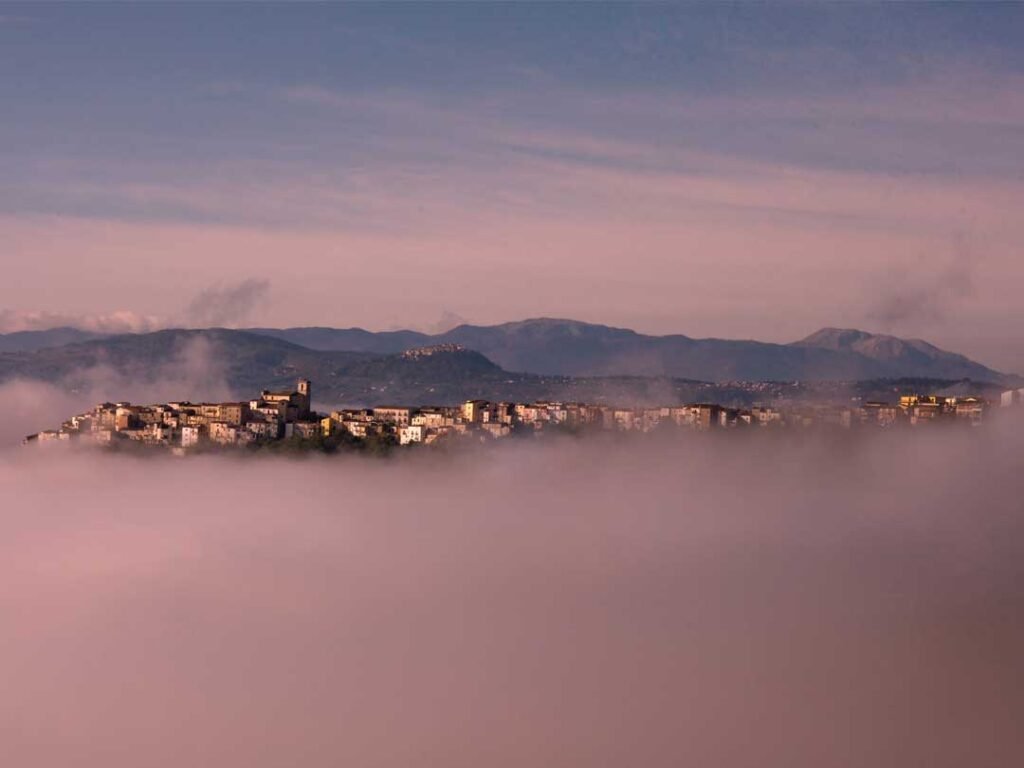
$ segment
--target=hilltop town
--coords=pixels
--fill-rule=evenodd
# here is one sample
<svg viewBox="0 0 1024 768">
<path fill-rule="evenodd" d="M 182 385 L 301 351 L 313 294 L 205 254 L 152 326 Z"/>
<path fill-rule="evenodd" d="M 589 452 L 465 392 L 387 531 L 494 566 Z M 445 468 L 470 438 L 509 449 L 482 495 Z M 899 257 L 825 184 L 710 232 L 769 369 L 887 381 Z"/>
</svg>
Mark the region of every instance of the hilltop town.
<svg viewBox="0 0 1024 768">
<path fill-rule="evenodd" d="M 896 402 L 869 402 L 847 406 L 829 404 L 780 407 L 767 405 L 741 409 L 706 403 L 653 407 L 625 407 L 580 403 L 542 402 L 521 403 L 469 400 L 458 406 L 418 407 L 391 405 L 317 413 L 312 410 L 312 382 L 301 378 L 293 391 L 263 391 L 252 401 L 209 403 L 174 402 L 136 406 L 127 402 L 103 403 L 64 422 L 60 428 L 26 436 L 25 444 L 78 440 L 102 446 L 134 445 L 166 447 L 180 454 L 212 447 L 261 446 L 287 441 L 292 445 L 316 445 L 325 440 L 376 441 L 392 445 L 429 444 L 469 438 L 484 440 L 504 438 L 514 434 L 540 434 L 547 430 L 582 430 L 647 433 L 668 427 L 700 432 L 754 428 L 801 429 L 824 427 L 843 429 L 886 429 L 944 423 L 974 426 L 983 422 L 993 404 L 977 396 L 904 395 Z M 1003 393 L 999 406 L 1021 404 L 1024 388 Z"/>
</svg>

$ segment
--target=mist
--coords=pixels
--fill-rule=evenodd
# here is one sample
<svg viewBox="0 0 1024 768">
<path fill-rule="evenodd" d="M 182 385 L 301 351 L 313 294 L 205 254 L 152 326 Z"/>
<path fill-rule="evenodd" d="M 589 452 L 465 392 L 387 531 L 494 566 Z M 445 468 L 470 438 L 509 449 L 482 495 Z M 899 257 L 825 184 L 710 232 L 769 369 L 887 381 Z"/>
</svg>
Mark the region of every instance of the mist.
<svg viewBox="0 0 1024 768">
<path fill-rule="evenodd" d="M 879 288 L 874 288 L 879 294 L 869 305 L 866 319 L 889 332 L 909 327 L 927 327 L 938 323 L 949 322 L 956 318 L 965 300 L 976 293 L 977 276 L 982 263 L 980 255 L 970 244 L 965 235 L 953 239 L 952 255 L 947 259 L 921 256 L 913 279 L 908 279 L 905 273 L 895 274 Z"/>
<path fill-rule="evenodd" d="M 178 344 L 163 364 L 141 368 L 135 365 L 119 368 L 103 363 L 74 369 L 64 376 L 51 381 L 20 379 L 0 383 L 0 454 L 16 445 L 28 434 L 59 427 L 63 420 L 103 402 L 119 402 L 148 403 L 188 400 L 198 402 L 225 401 L 232 397 L 220 346 L 204 337 L 195 337 Z"/>
<path fill-rule="evenodd" d="M 193 327 L 222 326 L 231 326 L 246 320 L 267 301 L 270 291 L 269 280 L 250 278 L 235 283 L 215 285 L 200 291 L 189 303 L 181 319 L 185 325 Z"/>
<path fill-rule="evenodd" d="M 1020 419 L 1007 418 L 973 430 L 883 434 L 863 439 L 770 437 L 528 441 L 479 452 L 414 451 L 394 459 L 136 458 L 70 450 L 24 448 L 0 454 L 0 649 L 0 755 L 5 765 L 56 768 L 427 766 L 602 766 L 1009 766 L 1024 759 L 1018 724 L 1024 711 L 1024 610 Z"/>
</svg>

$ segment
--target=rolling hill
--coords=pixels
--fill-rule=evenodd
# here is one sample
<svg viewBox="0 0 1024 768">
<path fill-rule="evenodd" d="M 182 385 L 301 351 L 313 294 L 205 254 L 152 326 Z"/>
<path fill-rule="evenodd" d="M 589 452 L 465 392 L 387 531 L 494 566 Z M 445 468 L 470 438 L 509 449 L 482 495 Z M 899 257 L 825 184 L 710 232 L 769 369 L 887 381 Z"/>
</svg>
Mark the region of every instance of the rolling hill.
<svg viewBox="0 0 1024 768">
<path fill-rule="evenodd" d="M 250 398 L 263 389 L 291 388 L 300 376 L 314 381 L 314 400 L 322 405 L 453 404 L 471 398 L 514 401 L 543 399 L 623 404 L 661 404 L 708 401 L 739 406 L 782 399 L 833 399 L 847 403 L 852 395 L 891 398 L 896 391 L 961 386 L 976 392 L 989 392 L 993 387 L 939 377 L 899 381 L 873 380 L 853 385 L 819 382 L 765 384 L 715 383 L 682 377 L 619 375 L 595 376 L 510 372 L 476 351 L 464 348 L 433 350 L 428 354 L 382 354 L 366 351 L 311 349 L 280 338 L 259 333 L 222 329 L 186 330 L 177 329 L 144 334 L 129 334 L 28 351 L 0 353 L 0 382 L 13 379 L 42 380 L 99 399 L 129 399 Z M 796 356 L 815 351 L 815 343 L 839 346 L 864 343 L 863 337 L 829 335 L 794 346 Z M 889 344 L 866 352 L 879 355 L 893 354 Z M 850 354 L 834 348 L 828 354 Z"/>
<path fill-rule="evenodd" d="M 104 337 L 104 335 L 71 327 L 60 327 L 44 330 L 18 331 L 4 334 L 0 334 L 0 353 L 7 352 L 24 352 L 47 348 L 96 339 Z"/>
<path fill-rule="evenodd" d="M 546 375 L 577 376 L 662 376 L 722 382 L 739 380 L 846 381 L 904 377 L 963 378 L 1000 383 L 1018 380 L 953 352 L 947 352 L 927 343 L 853 330 L 824 329 L 790 345 L 744 340 L 696 339 L 681 335 L 652 336 L 630 330 L 569 320 L 542 318 L 491 326 L 461 325 L 443 334 L 429 335 L 411 331 L 372 332 L 361 329 L 300 328 L 251 330 L 256 333 L 318 349 L 393 354 L 414 345 L 459 343 L 484 355 L 504 369 Z"/>
<path fill-rule="evenodd" d="M 542 318 L 489 326 L 461 325 L 445 333 L 432 335 L 409 330 L 373 332 L 358 328 L 340 329 L 320 327 L 246 329 L 248 334 L 275 339 L 314 351 L 394 355 L 413 347 L 455 342 L 478 352 L 504 369 L 551 376 L 653 376 L 713 381 L 760 380 L 797 381 L 844 381 L 907 377 L 962 379 L 1012 384 L 1021 380 L 924 341 L 848 329 L 825 328 L 789 345 L 746 340 L 697 339 L 681 335 L 649 336 L 631 330 L 570 320 Z M 72 328 L 0 334 L 0 353 L 25 353 L 114 338 Z M 115 355 L 127 342 L 114 342 L 109 353 Z"/>
</svg>

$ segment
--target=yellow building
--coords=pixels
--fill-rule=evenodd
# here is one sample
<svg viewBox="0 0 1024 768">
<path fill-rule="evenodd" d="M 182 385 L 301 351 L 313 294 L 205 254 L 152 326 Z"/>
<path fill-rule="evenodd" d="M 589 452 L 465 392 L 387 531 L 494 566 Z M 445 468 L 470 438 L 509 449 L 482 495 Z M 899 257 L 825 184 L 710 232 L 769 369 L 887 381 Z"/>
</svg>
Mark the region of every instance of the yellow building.
<svg viewBox="0 0 1024 768">
<path fill-rule="evenodd" d="M 462 407 L 462 415 L 464 420 L 471 423 L 483 422 L 483 414 L 489 405 L 488 401 L 482 400 L 467 400 Z"/>
</svg>

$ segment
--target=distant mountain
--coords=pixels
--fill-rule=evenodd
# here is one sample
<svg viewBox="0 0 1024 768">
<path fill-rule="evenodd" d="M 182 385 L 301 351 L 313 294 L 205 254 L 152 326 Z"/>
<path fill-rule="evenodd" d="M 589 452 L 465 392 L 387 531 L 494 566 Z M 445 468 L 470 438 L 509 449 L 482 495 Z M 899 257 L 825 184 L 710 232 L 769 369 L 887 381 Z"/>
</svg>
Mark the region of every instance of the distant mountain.
<svg viewBox="0 0 1024 768">
<path fill-rule="evenodd" d="M 396 354 L 411 348 L 436 344 L 435 337 L 419 332 L 407 330 L 372 332 L 359 328 L 339 329 L 324 327 L 300 327 L 287 329 L 255 328 L 244 329 L 248 332 L 274 337 L 312 349 L 369 352 L 379 354 Z"/>
<path fill-rule="evenodd" d="M 327 379 L 336 371 L 365 359 L 367 355 L 357 352 L 312 350 L 286 341 L 257 334 L 225 329 L 186 330 L 172 329 L 150 333 L 122 335 L 19 353 L 0 353 L 0 380 L 15 378 L 38 379 L 85 387 L 110 373 L 138 383 L 154 383 L 165 379 L 186 381 L 189 377 L 207 380 L 222 378 L 229 387 L 240 395 L 256 395 L 260 389 L 293 386 L 298 377 Z"/>
<path fill-rule="evenodd" d="M 1003 375 L 973 361 L 962 355 L 945 351 L 927 342 L 917 339 L 903 339 L 889 335 L 873 334 L 853 329 L 825 328 L 791 345 L 858 354 L 881 364 L 897 366 L 916 371 L 902 375 L 930 376 L 940 375 L 950 378 L 971 378 L 985 380 L 995 380 Z"/>
<path fill-rule="evenodd" d="M 919 340 L 905 340 L 853 330 L 825 329 L 791 345 L 742 340 L 696 339 L 681 335 L 651 336 L 630 330 L 569 320 L 542 318 L 491 326 L 461 325 L 443 334 L 429 335 L 411 331 L 372 332 L 361 329 L 300 328 L 280 329 L 251 329 L 255 332 L 322 350 L 344 350 L 386 354 L 397 352 L 412 344 L 458 343 L 477 351 L 505 369 L 545 375 L 580 376 L 660 376 L 720 382 L 742 380 L 814 381 L 865 380 L 881 378 L 924 377 L 1010 383 L 1018 379 Z"/>
<path fill-rule="evenodd" d="M 85 341 L 103 337 L 103 335 L 92 332 L 70 327 L 60 327 L 46 330 L 20 331 L 0 335 L 0 352 L 21 352 L 39 349 L 62 346 L 67 344 Z"/>
<path fill-rule="evenodd" d="M 314 380 L 314 402 L 326 405 L 453 404 L 472 398 L 521 402 L 542 399 L 622 404 L 663 404 L 707 401 L 738 405 L 808 397 L 848 402 L 853 392 L 867 398 L 890 399 L 900 392 L 924 388 L 930 391 L 959 387 L 966 391 L 990 393 L 990 388 L 967 382 L 924 380 L 876 381 L 850 386 L 843 384 L 719 384 L 668 376 L 579 376 L 509 372 L 477 351 L 453 346 L 423 349 L 408 353 L 380 354 L 364 351 L 316 350 L 264 334 L 223 329 L 177 330 L 130 334 L 29 351 L 0 353 L 0 381 L 17 378 L 43 380 L 101 398 L 132 399 L 131 389 L 148 397 L 183 398 L 225 395 L 247 399 L 266 389 L 290 388 L 300 376 Z M 600 333 L 585 325 L 580 333 Z M 796 346 L 796 355 L 806 354 L 807 348 Z"/>
<path fill-rule="evenodd" d="M 123 398 L 127 394 L 116 390 L 124 384 L 143 392 L 164 391 L 167 397 L 197 397 L 196 390 L 210 392 L 217 383 L 226 384 L 233 397 L 254 397 L 263 389 L 291 388 L 300 376 L 314 380 L 314 401 L 327 404 L 378 405 L 386 403 L 417 404 L 452 404 L 476 397 L 500 400 L 527 400 L 549 398 L 601 399 L 613 396 L 634 399 L 650 393 L 650 401 L 666 392 L 663 382 L 644 379 L 624 383 L 614 379 L 591 381 L 506 372 L 478 352 L 466 349 L 428 350 L 430 354 L 375 354 L 355 351 L 315 350 L 267 335 L 226 329 L 185 330 L 175 329 L 143 334 L 129 334 L 29 351 L 0 353 L 0 381 L 17 378 L 48 381 L 75 390 L 93 391 L 98 397 Z M 698 391 L 690 389 L 678 394 L 693 399 Z"/>
</svg>

